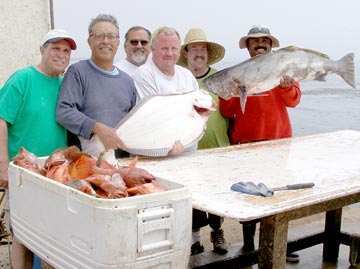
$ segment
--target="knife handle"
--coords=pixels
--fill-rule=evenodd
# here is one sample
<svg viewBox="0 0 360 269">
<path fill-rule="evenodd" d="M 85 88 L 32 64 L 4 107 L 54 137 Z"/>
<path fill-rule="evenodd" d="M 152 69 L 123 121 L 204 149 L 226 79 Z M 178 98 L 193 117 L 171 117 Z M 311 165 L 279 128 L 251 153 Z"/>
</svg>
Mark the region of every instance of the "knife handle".
<svg viewBox="0 0 360 269">
<path fill-rule="evenodd" d="M 287 185 L 287 189 L 291 190 L 298 189 L 311 188 L 316 184 L 312 183 L 298 183 L 300 184 L 295 184 Z"/>
</svg>

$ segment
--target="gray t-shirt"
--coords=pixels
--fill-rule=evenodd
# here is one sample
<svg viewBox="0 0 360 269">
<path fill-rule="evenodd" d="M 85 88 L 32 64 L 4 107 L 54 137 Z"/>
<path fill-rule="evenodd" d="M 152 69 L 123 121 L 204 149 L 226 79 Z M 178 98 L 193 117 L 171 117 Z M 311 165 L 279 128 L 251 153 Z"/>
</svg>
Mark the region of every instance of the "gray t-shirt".
<svg viewBox="0 0 360 269">
<path fill-rule="evenodd" d="M 65 75 L 59 94 L 56 114 L 56 118 L 59 123 L 74 134 L 81 136 L 86 139 L 90 139 L 92 130 L 96 121 L 103 123 L 111 127 L 115 127 L 120 121 L 134 106 L 136 102 L 136 90 L 133 79 L 123 71 L 119 70 L 118 74 L 114 75 L 104 73 L 94 68 L 89 60 L 84 60 L 70 66 Z"/>
</svg>

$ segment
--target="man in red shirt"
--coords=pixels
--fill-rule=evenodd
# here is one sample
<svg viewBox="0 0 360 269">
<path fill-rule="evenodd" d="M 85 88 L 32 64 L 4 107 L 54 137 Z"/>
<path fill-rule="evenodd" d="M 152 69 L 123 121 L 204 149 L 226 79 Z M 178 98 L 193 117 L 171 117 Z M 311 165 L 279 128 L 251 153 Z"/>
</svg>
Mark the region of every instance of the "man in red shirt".
<svg viewBox="0 0 360 269">
<path fill-rule="evenodd" d="M 289 116 L 287 111 L 287 107 L 295 107 L 300 101 L 301 93 L 299 83 L 294 81 L 291 77 L 285 76 L 280 81 L 278 86 L 265 92 L 258 96 L 250 96 L 247 100 L 245 113 L 243 114 L 240 108 L 240 99 L 236 97 L 226 100 L 219 98 L 219 105 L 221 113 L 228 118 L 234 118 L 234 130 L 231 134 L 231 139 L 233 144 L 292 137 L 292 130 Z M 270 53 L 272 48 L 279 46 L 279 42 L 275 37 L 271 35 L 268 28 L 260 26 L 253 26 L 250 30 L 247 36 L 242 37 L 239 44 L 241 49 L 247 48 L 251 57 L 266 53 Z"/>
<path fill-rule="evenodd" d="M 257 96 L 249 96 L 246 103 L 246 111 L 242 113 L 240 105 L 240 99 L 236 97 L 226 100 L 219 97 L 219 105 L 220 111 L 224 116 L 234 119 L 230 136 L 233 144 L 275 139 L 286 138 L 292 136 L 292 130 L 289 116 L 287 111 L 287 107 L 294 107 L 299 104 L 301 95 L 299 83 L 294 81 L 294 79 L 288 76 L 284 76 L 279 82 L 278 86 Z M 247 48 L 251 57 L 266 53 L 270 53 L 273 47 L 279 47 L 279 42 L 275 37 L 271 35 L 270 30 L 265 26 L 252 26 L 247 35 L 241 38 L 239 43 L 240 49 Z M 243 222 L 243 228 L 244 242 L 243 251 L 249 251 L 254 250 L 254 237 L 257 221 Z M 297 254 L 290 252 L 287 256 L 287 260 L 293 262 L 298 262 L 299 258 Z"/>
</svg>

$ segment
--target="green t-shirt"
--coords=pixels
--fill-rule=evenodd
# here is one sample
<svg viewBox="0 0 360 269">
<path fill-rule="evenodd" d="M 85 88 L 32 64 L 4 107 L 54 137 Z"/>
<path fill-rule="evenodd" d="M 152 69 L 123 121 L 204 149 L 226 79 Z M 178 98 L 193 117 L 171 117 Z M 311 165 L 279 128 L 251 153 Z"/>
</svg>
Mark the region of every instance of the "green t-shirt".
<svg viewBox="0 0 360 269">
<path fill-rule="evenodd" d="M 198 149 L 212 148 L 219 147 L 230 146 L 229 138 L 227 134 L 228 126 L 228 119 L 221 114 L 218 106 L 216 111 L 211 113 L 207 122 L 206 130 L 204 135 L 198 144 Z M 201 81 L 207 77 L 217 72 L 217 69 L 210 68 L 209 72 L 205 76 L 198 78 L 196 78 L 200 88 L 202 90 Z M 218 96 L 210 92 L 209 93 L 218 105 Z"/>
<path fill-rule="evenodd" d="M 56 122 L 56 118 L 55 114 L 58 94 L 63 77 L 55 78 L 51 78 L 42 74 L 33 67 L 29 66 L 14 73 L 6 82 L 0 91 L 0 117 L 7 122 L 8 132 L 8 138 L 9 160 L 11 160 L 18 152 L 21 146 L 38 156 L 47 156 L 57 149 L 66 146 L 66 130 Z"/>
</svg>

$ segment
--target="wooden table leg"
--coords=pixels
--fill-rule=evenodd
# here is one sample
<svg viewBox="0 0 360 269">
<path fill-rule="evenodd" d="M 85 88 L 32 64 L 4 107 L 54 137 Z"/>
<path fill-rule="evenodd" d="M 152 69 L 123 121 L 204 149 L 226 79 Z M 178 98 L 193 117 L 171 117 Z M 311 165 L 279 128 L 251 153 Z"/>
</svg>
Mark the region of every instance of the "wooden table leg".
<svg viewBox="0 0 360 269">
<path fill-rule="evenodd" d="M 331 262 L 333 263 L 337 261 L 339 253 L 340 239 L 341 226 L 342 208 L 326 212 L 325 233 L 325 235 L 323 247 L 323 260 L 327 262 Z"/>
<path fill-rule="evenodd" d="M 286 265 L 286 253 L 287 245 L 288 225 L 288 221 L 280 214 L 271 216 L 261 219 L 260 224 L 259 249 L 259 253 L 258 268 L 261 269 L 267 268 L 270 269 L 284 269 Z"/>
</svg>

